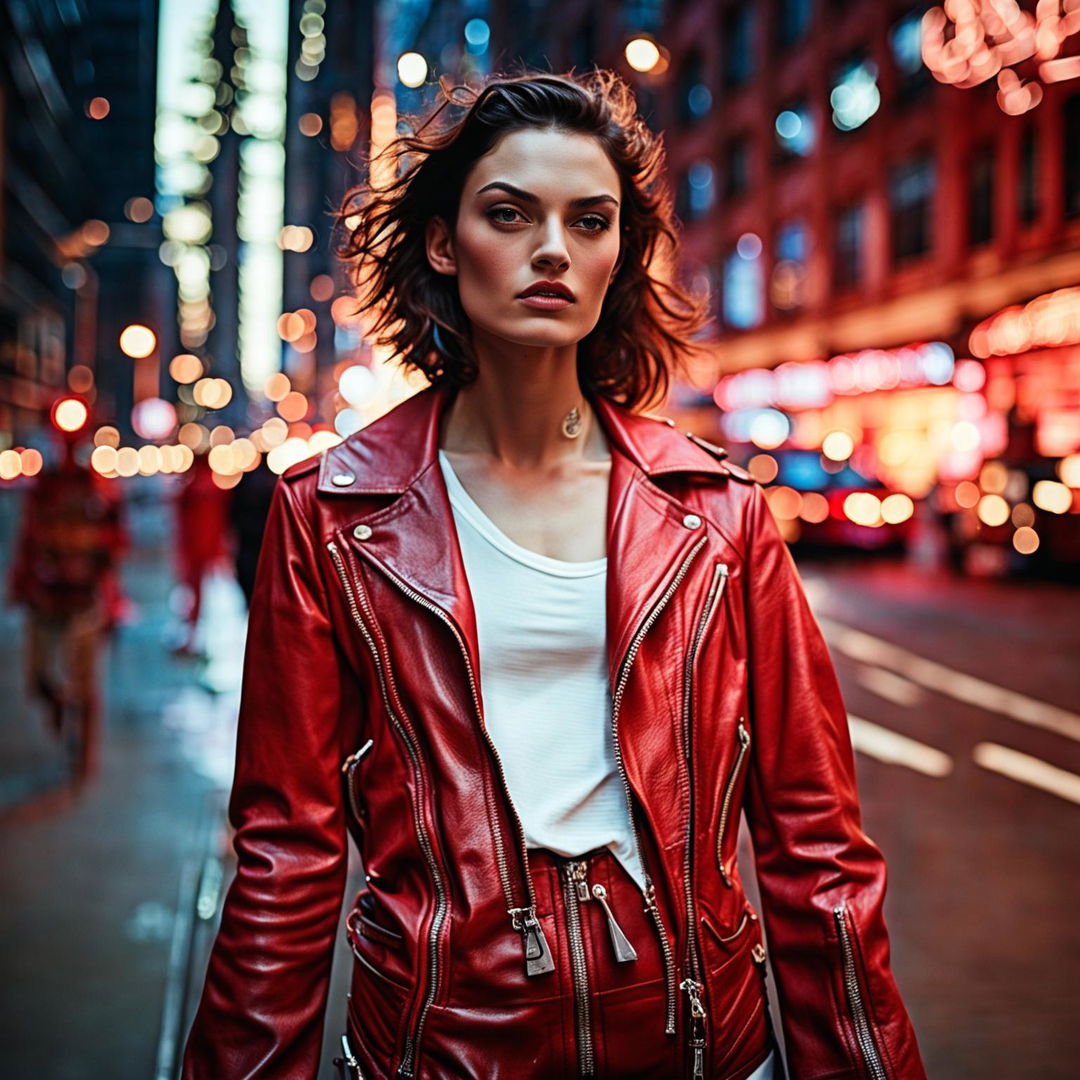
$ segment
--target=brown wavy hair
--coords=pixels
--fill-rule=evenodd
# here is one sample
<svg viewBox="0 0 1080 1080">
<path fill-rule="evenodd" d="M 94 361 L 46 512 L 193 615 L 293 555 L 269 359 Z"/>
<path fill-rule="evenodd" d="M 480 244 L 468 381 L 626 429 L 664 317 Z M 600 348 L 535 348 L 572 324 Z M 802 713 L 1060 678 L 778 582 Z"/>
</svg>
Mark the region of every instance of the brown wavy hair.
<svg viewBox="0 0 1080 1080">
<path fill-rule="evenodd" d="M 425 231 L 428 221 L 438 215 L 453 229 L 464 182 L 473 165 L 507 133 L 527 128 L 553 129 L 596 137 L 617 170 L 622 188 L 620 265 L 606 295 L 597 325 L 578 345 L 578 376 L 582 389 L 636 409 L 657 404 L 667 393 L 671 372 L 695 350 L 694 336 L 705 324 L 705 302 L 691 297 L 675 280 L 679 236 L 667 179 L 662 139 L 651 131 L 638 113 L 632 89 L 614 72 L 599 70 L 582 75 L 529 74 L 493 77 L 480 88 L 442 86 L 437 106 L 386 147 L 392 179 L 384 187 L 364 184 L 347 193 L 337 216 L 343 239 L 337 254 L 350 265 L 360 314 L 368 316 L 368 332 L 381 344 L 391 346 L 406 366 L 423 371 L 433 383 L 466 384 L 476 377 L 476 361 L 470 345 L 470 323 L 460 302 L 456 280 L 433 271 L 426 258 Z"/>
</svg>

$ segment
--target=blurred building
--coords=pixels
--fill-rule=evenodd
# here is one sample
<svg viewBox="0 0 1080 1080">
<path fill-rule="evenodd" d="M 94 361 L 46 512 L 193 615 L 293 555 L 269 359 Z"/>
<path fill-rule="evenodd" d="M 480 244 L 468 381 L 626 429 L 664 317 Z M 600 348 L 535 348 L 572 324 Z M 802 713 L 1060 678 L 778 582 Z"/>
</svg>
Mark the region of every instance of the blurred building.
<svg viewBox="0 0 1080 1080">
<path fill-rule="evenodd" d="M 129 414 L 135 390 L 132 363 L 119 349 L 120 331 L 131 322 L 154 323 L 165 306 L 156 254 L 161 233 L 154 212 L 153 132 L 157 5 L 151 0 L 96 0 L 83 4 L 8 1 L 0 4 L 0 449 L 23 443 L 45 419 L 52 401 L 67 388 L 83 392 L 104 415 Z M 142 372 L 157 390 L 157 353 Z"/>
<path fill-rule="evenodd" d="M 818 450 L 833 430 L 852 435 L 850 458 L 867 477 L 919 498 L 937 485 L 977 479 L 985 462 L 1001 459 L 1017 469 L 1010 506 L 1021 505 L 1053 461 L 1080 451 L 1080 263 L 1080 63 L 1074 27 L 1048 67 L 1033 58 L 963 90 L 955 73 L 927 69 L 954 29 L 922 21 L 928 5 L 896 0 L 720 0 L 671 7 L 658 39 L 668 54 L 655 120 L 665 130 L 680 216 L 686 224 L 686 279 L 714 298 L 718 338 L 713 361 L 697 373 L 698 388 L 713 397 L 724 413 L 705 408 L 696 417 L 748 454 L 760 449 Z M 987 24 L 969 28 L 990 55 L 1011 44 L 1023 56 L 1022 42 L 995 40 Z M 1044 334 L 1016 332 L 1016 318 L 1030 324 L 1033 310 L 1042 319 Z"/>
<path fill-rule="evenodd" d="M 344 194 L 365 176 L 370 143 L 375 61 L 375 1 L 366 0 L 350 4 L 324 4 L 316 0 L 291 0 L 289 16 L 289 52 L 286 130 L 285 201 L 286 230 L 292 223 L 284 248 L 284 312 L 299 312 L 313 321 L 312 331 L 285 343 L 284 369 L 297 391 L 322 397 L 333 392 L 332 372 L 339 353 L 351 353 L 359 344 L 347 324 L 338 327 L 331 315 L 331 303 L 342 291 L 341 267 L 335 253 L 334 213 L 339 209 Z M 333 405 L 318 411 L 333 420 Z"/>
</svg>

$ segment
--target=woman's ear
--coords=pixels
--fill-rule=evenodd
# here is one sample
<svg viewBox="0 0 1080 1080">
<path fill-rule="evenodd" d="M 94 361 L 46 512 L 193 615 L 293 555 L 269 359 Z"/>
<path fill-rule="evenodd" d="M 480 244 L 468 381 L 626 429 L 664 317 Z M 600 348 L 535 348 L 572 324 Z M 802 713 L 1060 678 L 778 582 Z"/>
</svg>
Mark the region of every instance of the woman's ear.
<svg viewBox="0 0 1080 1080">
<path fill-rule="evenodd" d="M 446 275 L 456 275 L 457 268 L 452 235 L 447 224 L 442 217 L 433 217 L 427 224 L 425 232 L 425 240 L 426 254 L 429 264 L 435 272 Z"/>
</svg>

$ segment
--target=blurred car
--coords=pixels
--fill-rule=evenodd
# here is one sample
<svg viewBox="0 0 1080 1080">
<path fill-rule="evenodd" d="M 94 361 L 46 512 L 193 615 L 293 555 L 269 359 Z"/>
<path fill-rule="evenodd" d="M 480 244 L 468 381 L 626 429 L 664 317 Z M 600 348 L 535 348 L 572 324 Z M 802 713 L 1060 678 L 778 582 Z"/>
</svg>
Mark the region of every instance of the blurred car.
<svg viewBox="0 0 1080 1080">
<path fill-rule="evenodd" d="M 1075 580 L 1080 577 L 1080 494 L 1063 482 L 1054 459 L 987 460 L 976 478 L 942 486 L 936 491 L 936 504 L 946 535 L 950 562 L 957 571 L 975 576 L 999 576 L 1011 573 L 1034 573 Z"/>
<path fill-rule="evenodd" d="M 789 449 L 772 450 L 769 455 L 776 462 L 776 475 L 764 489 L 771 508 L 789 542 L 806 548 L 879 550 L 904 548 L 909 540 L 915 508 L 911 497 L 890 489 L 880 481 L 855 468 L 850 461 L 832 462 L 816 450 Z M 762 466 L 755 459 L 755 472 Z"/>
</svg>

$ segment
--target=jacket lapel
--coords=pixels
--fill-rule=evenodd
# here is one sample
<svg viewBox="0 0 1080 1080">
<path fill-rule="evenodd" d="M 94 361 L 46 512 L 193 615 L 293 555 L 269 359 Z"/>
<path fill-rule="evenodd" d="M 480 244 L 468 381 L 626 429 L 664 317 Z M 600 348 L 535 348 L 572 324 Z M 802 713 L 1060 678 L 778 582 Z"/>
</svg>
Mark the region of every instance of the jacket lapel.
<svg viewBox="0 0 1080 1080">
<path fill-rule="evenodd" d="M 400 496 L 389 503 L 348 521 L 349 531 L 364 523 L 372 532 L 352 547 L 419 603 L 433 603 L 453 620 L 465 643 L 474 671 L 479 671 L 476 619 L 444 478 L 437 460 L 440 417 L 453 392 L 438 388 L 422 391 L 326 454 L 320 467 L 319 492 L 329 498 L 362 495 Z M 725 474 L 724 466 L 661 422 L 632 414 L 598 397 L 592 402 L 611 445 L 612 467 L 607 514 L 608 583 L 607 600 L 609 668 L 613 686 L 635 635 L 663 596 L 696 542 L 704 535 L 704 525 L 684 505 L 651 481 L 650 477 L 685 472 Z"/>
</svg>

